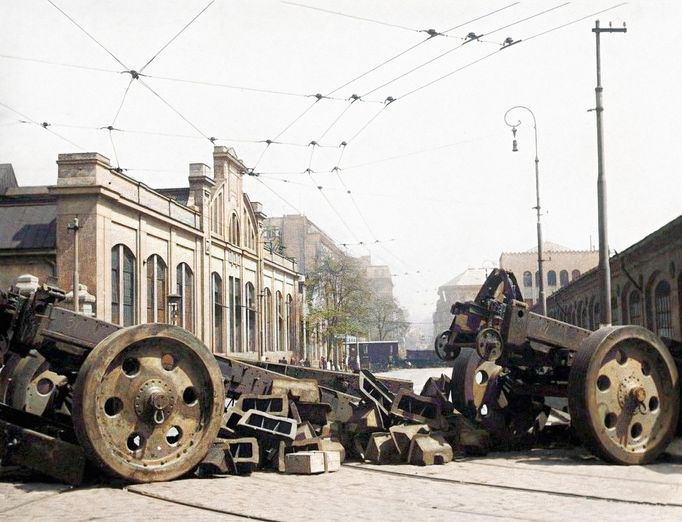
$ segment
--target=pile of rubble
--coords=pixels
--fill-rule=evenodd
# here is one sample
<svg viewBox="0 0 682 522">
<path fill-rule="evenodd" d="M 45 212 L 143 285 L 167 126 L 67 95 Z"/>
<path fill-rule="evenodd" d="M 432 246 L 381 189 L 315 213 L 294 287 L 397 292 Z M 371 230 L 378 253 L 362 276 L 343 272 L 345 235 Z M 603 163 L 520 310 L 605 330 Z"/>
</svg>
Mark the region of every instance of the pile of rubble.
<svg viewBox="0 0 682 522">
<path fill-rule="evenodd" d="M 448 398 L 450 379 L 444 375 L 437 379 L 429 379 L 419 396 L 406 387 L 394 393 L 370 372 L 363 370 L 358 375 L 358 396 L 341 392 L 321 385 L 313 379 L 273 379 L 269 394 L 241 394 L 226 411 L 218 437 L 198 470 L 199 475 L 218 474 L 244 474 L 259 469 L 273 469 L 280 472 L 310 474 L 335 471 L 347 457 L 379 464 L 393 464 L 404 462 L 415 465 L 445 464 L 457 455 L 486 453 L 489 443 L 488 433 L 475 427 L 455 410 Z"/>
</svg>

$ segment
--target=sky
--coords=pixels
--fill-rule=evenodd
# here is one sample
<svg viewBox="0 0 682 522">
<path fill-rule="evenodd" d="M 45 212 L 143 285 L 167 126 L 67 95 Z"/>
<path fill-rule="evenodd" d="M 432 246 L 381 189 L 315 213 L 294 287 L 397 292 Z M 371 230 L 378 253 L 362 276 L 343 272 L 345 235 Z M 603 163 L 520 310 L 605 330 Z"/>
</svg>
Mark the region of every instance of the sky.
<svg viewBox="0 0 682 522">
<path fill-rule="evenodd" d="M 603 33 L 601 45 L 609 246 L 619 252 L 681 214 L 682 193 L 680 130 L 682 103 L 679 92 L 682 69 L 678 56 L 682 1 L 619 1 L 407 0 L 377 1 L 169 0 L 5 0 L 0 3 L 0 163 L 12 163 L 20 185 L 55 184 L 58 153 L 100 152 L 131 176 L 155 188 L 186 185 L 190 162 L 212 164 L 213 144 L 231 146 L 253 174 L 243 184 L 252 201 L 261 201 L 268 216 L 303 213 L 353 255 L 371 255 L 374 263 L 391 266 L 396 296 L 415 324 L 430 324 L 439 286 L 467 268 L 498 265 L 500 253 L 524 251 L 536 245 L 533 116 L 525 109 L 514 109 L 506 118 L 517 127 L 518 152 L 512 152 L 512 133 L 504 118 L 509 108 L 522 105 L 532 110 L 537 127 L 543 238 L 574 249 L 597 248 L 595 84 L 596 74 L 594 23 L 628 28 L 626 33 Z"/>
</svg>

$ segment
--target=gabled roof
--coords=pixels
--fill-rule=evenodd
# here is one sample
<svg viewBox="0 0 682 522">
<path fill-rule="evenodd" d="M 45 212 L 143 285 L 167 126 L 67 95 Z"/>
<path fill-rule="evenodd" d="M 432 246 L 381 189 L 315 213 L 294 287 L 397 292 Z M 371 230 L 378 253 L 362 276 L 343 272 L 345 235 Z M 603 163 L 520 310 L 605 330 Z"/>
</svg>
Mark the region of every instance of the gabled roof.
<svg viewBox="0 0 682 522">
<path fill-rule="evenodd" d="M 41 204 L 39 205 L 11 205 L 6 206 L 0 205 L 0 249 L 51 249 L 56 247 L 56 204 Z"/>
</svg>

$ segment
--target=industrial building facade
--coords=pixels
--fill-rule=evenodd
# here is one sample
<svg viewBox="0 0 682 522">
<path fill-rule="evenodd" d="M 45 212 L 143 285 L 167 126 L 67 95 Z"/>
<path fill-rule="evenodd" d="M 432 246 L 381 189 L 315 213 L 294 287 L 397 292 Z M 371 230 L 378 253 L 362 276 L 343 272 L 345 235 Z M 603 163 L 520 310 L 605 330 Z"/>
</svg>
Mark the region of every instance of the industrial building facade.
<svg viewBox="0 0 682 522">
<path fill-rule="evenodd" d="M 7 232 L 1 245 L 0 283 L 6 288 L 18 273 L 31 272 L 43 280 L 53 277 L 62 288 L 70 289 L 74 267 L 74 231 L 68 228 L 78 218 L 80 281 L 95 298 L 94 314 L 98 318 L 122 325 L 156 322 L 175 323 L 191 331 L 216 353 L 227 353 L 250 359 L 261 357 L 297 359 L 302 356 L 302 284 L 294 260 L 263 249 L 262 222 L 265 217 L 259 203 L 252 203 L 243 191 L 242 178 L 246 169 L 231 148 L 215 147 L 213 174 L 205 164 L 190 164 L 189 187 L 154 190 L 112 168 L 107 158 L 96 153 L 61 154 L 58 161 L 58 180 L 55 186 L 37 188 L 9 186 L 0 197 L 0 212 L 8 216 L 20 209 L 39 208 L 42 212 L 30 211 L 21 227 L 47 231 L 39 253 L 12 239 L 17 233 Z"/>
<path fill-rule="evenodd" d="M 682 215 L 610 259 L 612 296 L 611 300 L 613 324 L 632 324 L 644 326 L 660 336 L 682 341 Z M 548 315 L 582 327 L 594 330 L 599 327 L 600 319 L 599 288 L 599 274 L 597 269 L 593 269 L 547 299 Z"/>
</svg>

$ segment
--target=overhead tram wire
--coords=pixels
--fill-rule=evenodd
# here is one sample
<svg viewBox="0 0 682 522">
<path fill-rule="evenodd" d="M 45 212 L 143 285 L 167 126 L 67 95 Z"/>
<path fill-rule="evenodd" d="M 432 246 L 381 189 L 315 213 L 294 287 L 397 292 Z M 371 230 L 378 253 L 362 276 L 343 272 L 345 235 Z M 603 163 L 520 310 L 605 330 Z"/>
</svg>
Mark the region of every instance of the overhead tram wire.
<svg viewBox="0 0 682 522">
<path fill-rule="evenodd" d="M 323 12 L 328 14 L 332 14 L 357 20 L 378 24 L 383 26 L 395 28 L 413 32 L 422 32 L 418 29 L 391 23 L 385 22 L 378 20 L 349 14 L 316 7 L 294 2 L 283 0 L 281 3 L 288 5 Z"/>
<path fill-rule="evenodd" d="M 393 56 L 385 60 L 359 75 L 336 88 L 326 95 L 330 96 L 343 88 L 373 72 L 411 51 L 434 38 L 435 34 L 430 34 L 427 38 L 418 43 L 413 45 Z M 467 24 L 487 17 L 518 4 L 520 2 L 515 2 L 499 9 L 490 12 L 459 25 L 451 28 L 441 34 L 447 33 L 455 29 Z"/>
<path fill-rule="evenodd" d="M 0 54 L 0 58 L 19 61 L 31 62 L 45 65 L 49 65 L 62 67 L 78 69 L 95 72 L 101 72 L 113 74 L 120 74 L 120 70 L 102 68 L 91 66 L 89 66 L 59 62 L 34 58 L 30 58 L 4 54 Z"/>
<path fill-rule="evenodd" d="M 164 81 L 185 83 L 223 88 L 256 93 L 278 95 L 291 97 L 310 98 L 318 95 L 312 94 L 254 87 L 189 79 L 143 74 L 139 73 L 140 76 L 152 79 Z M 48 60 L 10 55 L 4 54 L 0 54 L 0 59 L 4 59 L 36 63 L 38 64 L 69 68 L 120 75 L 122 71 L 114 69 L 110 69 L 63 62 L 57 62 Z M 346 98 L 327 96 L 324 98 L 334 101 L 347 101 Z M 383 103 L 383 100 L 363 99 L 364 103 Z"/>
<path fill-rule="evenodd" d="M 483 36 L 488 36 L 510 27 L 537 17 L 565 6 L 571 2 L 566 2 L 566 3 L 558 5 L 509 24 L 503 26 L 486 33 L 467 39 L 456 47 L 448 50 L 431 59 L 416 66 L 411 69 L 380 85 L 363 94 L 363 96 L 368 96 L 373 93 L 418 70 L 460 49 L 466 44 Z"/>
<path fill-rule="evenodd" d="M 473 65 L 491 57 L 513 45 L 520 44 L 541 36 L 548 34 L 552 32 L 566 27 L 597 15 L 617 8 L 627 4 L 627 2 L 624 2 L 590 14 L 547 30 L 541 32 L 524 39 L 524 38 L 514 41 L 489 54 L 482 57 L 472 62 L 466 64 L 444 75 L 415 88 L 400 96 L 396 99 L 402 99 L 453 75 L 458 72 Z"/>
<path fill-rule="evenodd" d="M 154 90 L 145 82 L 143 80 L 139 80 L 140 84 L 146 88 L 169 108 L 188 124 L 196 131 L 207 140 L 213 143 L 216 139 L 210 137 L 202 131 L 193 123 L 181 113 L 159 94 Z"/>
<path fill-rule="evenodd" d="M 528 41 L 533 39 L 563 28 L 573 24 L 614 9 L 627 5 L 627 2 L 623 2 L 597 12 L 587 15 L 583 17 L 539 33 L 523 39 L 524 42 L 528 42 Z"/>
<path fill-rule="evenodd" d="M 85 148 L 79 145 L 65 137 L 53 130 L 49 128 L 51 124 L 47 122 L 40 123 L 35 120 L 4 103 L 0 101 L 0 106 L 22 117 L 24 119 L 19 121 L 22 123 L 29 123 L 40 127 L 69 144 L 81 150 L 85 150 Z"/>
<path fill-rule="evenodd" d="M 214 0 L 210 0 L 210 2 L 196 15 L 158 51 L 142 66 L 138 72 L 141 73 L 173 42 L 193 23 L 216 1 Z"/>
<path fill-rule="evenodd" d="M 124 68 L 129 70 L 129 67 L 125 64 L 115 55 L 109 50 L 92 35 L 79 24 L 68 14 L 64 11 L 51 0 L 45 0 L 50 4 L 69 20 L 85 34 Z"/>
</svg>

